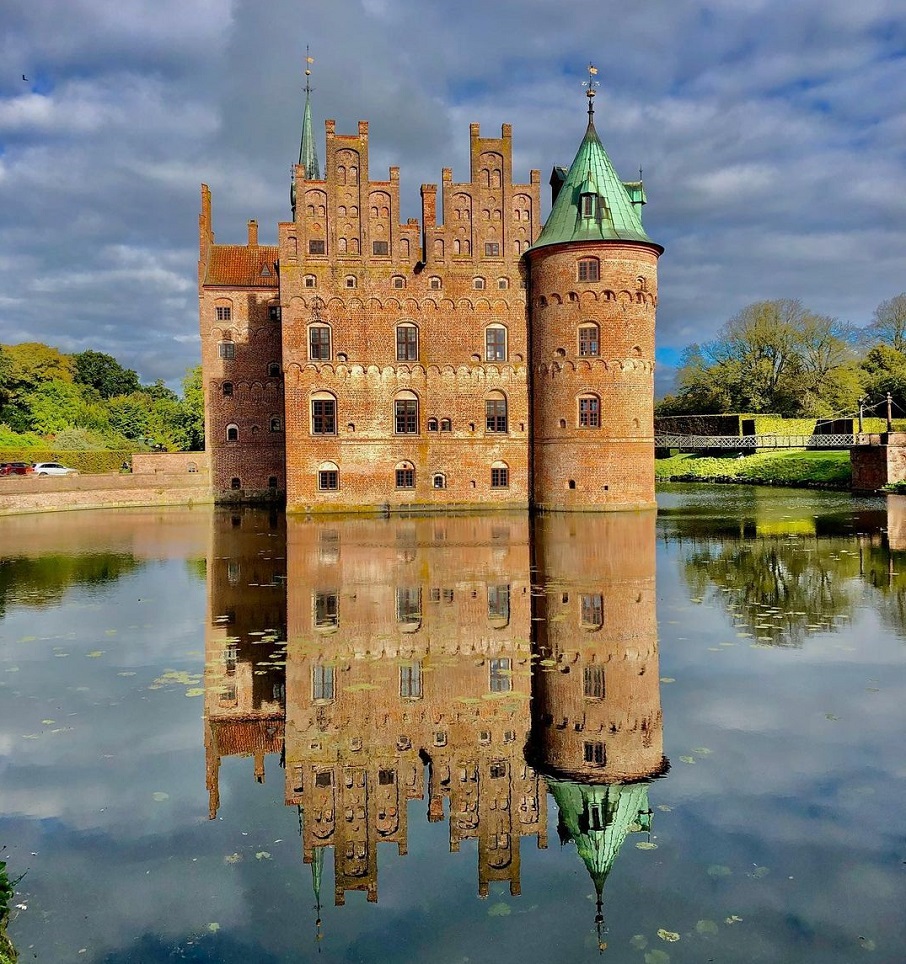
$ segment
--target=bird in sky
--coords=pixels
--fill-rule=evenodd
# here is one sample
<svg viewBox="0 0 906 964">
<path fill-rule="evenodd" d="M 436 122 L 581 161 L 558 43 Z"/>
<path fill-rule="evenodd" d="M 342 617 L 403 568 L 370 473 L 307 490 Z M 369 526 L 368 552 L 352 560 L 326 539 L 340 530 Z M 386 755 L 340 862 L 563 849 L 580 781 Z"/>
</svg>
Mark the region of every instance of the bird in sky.
<svg viewBox="0 0 906 964">
<path fill-rule="evenodd" d="M 28 82 L 28 79 L 26 75 L 24 74 L 22 74 L 22 80 L 26 82 Z"/>
</svg>

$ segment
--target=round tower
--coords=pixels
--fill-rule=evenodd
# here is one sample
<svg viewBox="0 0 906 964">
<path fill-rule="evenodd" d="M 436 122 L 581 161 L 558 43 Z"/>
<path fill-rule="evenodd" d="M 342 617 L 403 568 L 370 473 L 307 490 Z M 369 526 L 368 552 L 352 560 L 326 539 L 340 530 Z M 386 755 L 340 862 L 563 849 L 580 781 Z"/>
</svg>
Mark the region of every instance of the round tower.
<svg viewBox="0 0 906 964">
<path fill-rule="evenodd" d="M 595 130 L 593 116 L 594 68 L 587 85 L 589 126 L 569 171 L 555 167 L 551 179 L 553 208 L 537 241 L 528 251 L 531 291 L 529 313 L 532 404 L 532 505 L 542 510 L 595 510 L 631 508 L 654 505 L 653 388 L 655 314 L 657 302 L 657 261 L 664 249 L 649 238 L 642 227 L 641 209 L 646 201 L 642 181 L 621 182 Z"/>
</svg>

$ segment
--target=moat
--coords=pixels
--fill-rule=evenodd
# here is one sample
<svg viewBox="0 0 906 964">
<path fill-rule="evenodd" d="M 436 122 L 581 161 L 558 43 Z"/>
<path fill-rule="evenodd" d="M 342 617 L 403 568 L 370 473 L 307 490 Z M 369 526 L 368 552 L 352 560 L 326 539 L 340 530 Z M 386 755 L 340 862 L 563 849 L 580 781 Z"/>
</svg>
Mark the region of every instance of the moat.
<svg viewBox="0 0 906 964">
<path fill-rule="evenodd" d="M 311 520 L 251 509 L 133 509 L 0 518 L 0 858 L 17 884 L 9 929 L 22 961 L 65 962 L 515 961 L 608 960 L 646 964 L 712 961 L 842 964 L 906 959 L 906 810 L 902 739 L 906 684 L 906 499 L 743 487 L 672 486 L 659 490 L 659 514 L 551 515 L 532 520 L 521 513 Z"/>
</svg>

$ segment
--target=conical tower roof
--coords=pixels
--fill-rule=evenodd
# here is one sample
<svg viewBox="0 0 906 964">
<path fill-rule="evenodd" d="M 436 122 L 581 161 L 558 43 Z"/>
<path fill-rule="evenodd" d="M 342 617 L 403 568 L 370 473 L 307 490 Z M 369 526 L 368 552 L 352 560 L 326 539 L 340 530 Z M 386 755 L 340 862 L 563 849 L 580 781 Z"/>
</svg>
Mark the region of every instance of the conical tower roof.
<svg viewBox="0 0 906 964">
<path fill-rule="evenodd" d="M 550 245 L 579 241 L 626 241 L 644 243 L 662 251 L 662 247 L 651 240 L 642 227 L 640 208 L 646 202 L 642 181 L 624 183 L 619 178 L 599 138 L 594 125 L 592 106 L 589 102 L 589 117 L 587 130 L 569 170 L 563 178 L 562 168 L 555 168 L 554 177 L 563 180 L 541 234 L 530 250 Z"/>
<path fill-rule="evenodd" d="M 319 164 L 317 155 L 315 142 L 312 130 L 312 119 L 310 99 L 311 87 L 307 84 L 305 89 L 306 95 L 298 164 L 304 167 L 306 180 L 320 180 Z"/>
</svg>

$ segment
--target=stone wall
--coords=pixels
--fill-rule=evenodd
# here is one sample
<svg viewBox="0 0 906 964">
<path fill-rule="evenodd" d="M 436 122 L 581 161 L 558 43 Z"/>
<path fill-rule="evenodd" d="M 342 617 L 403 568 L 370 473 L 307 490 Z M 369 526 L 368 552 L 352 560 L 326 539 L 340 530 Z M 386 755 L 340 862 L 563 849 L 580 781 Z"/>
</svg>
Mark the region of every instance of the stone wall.
<svg viewBox="0 0 906 964">
<path fill-rule="evenodd" d="M 132 456 L 131 467 L 132 475 L 175 475 L 199 473 L 207 476 L 210 471 L 210 462 L 207 452 L 183 452 L 181 453 L 136 453 Z"/>
</svg>

